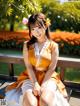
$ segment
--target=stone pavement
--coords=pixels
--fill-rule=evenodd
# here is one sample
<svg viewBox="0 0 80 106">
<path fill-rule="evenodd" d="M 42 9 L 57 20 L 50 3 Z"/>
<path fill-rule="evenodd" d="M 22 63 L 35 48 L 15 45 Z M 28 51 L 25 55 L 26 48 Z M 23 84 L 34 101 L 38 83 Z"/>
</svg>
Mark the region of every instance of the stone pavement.
<svg viewBox="0 0 80 106">
<path fill-rule="evenodd" d="M 69 101 L 70 105 L 71 106 L 80 106 L 80 92 L 72 92 L 72 94 Z"/>
</svg>

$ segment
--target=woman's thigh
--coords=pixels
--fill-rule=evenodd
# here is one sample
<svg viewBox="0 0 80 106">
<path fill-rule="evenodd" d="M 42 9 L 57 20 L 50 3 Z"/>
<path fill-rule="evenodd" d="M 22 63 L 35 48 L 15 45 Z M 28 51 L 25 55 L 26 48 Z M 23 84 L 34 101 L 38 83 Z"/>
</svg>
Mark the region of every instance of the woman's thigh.
<svg viewBox="0 0 80 106">
<path fill-rule="evenodd" d="M 37 106 L 37 99 L 33 94 L 32 92 L 33 88 L 32 82 L 29 80 L 25 80 L 21 88 L 22 89 L 23 97 L 23 103 L 25 101 L 26 102 L 30 105 L 33 106 Z"/>
<path fill-rule="evenodd" d="M 28 90 L 30 91 L 27 90 L 23 95 L 23 102 L 24 102 L 30 106 L 37 106 L 37 98 L 33 95 L 32 91 Z"/>
<path fill-rule="evenodd" d="M 41 89 L 42 89 L 41 92 L 42 90 L 40 98 L 40 102 L 44 101 L 45 103 L 49 104 L 49 102 L 53 101 L 54 97 L 55 99 L 55 94 L 57 87 L 55 82 L 51 79 L 49 81 L 45 82 Z"/>
<path fill-rule="evenodd" d="M 42 92 L 46 90 L 46 89 L 54 93 L 57 89 L 57 85 L 56 85 L 55 81 L 54 81 L 51 79 L 49 80 L 45 82 L 44 81 L 44 85 L 43 83 L 41 87 Z"/>
</svg>

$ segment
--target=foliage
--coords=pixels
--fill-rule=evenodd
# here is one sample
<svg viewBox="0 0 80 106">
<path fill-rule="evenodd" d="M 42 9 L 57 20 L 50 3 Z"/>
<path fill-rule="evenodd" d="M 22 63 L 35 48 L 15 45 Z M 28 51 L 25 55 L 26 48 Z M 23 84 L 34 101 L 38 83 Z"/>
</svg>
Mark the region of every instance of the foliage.
<svg viewBox="0 0 80 106">
<path fill-rule="evenodd" d="M 24 41 L 29 39 L 28 32 L 29 31 L 24 32 L 26 31 L 22 32 L 16 32 L 10 31 L 12 32 L 8 31 L 1 31 L 0 34 L 0 47 L 3 48 L 7 48 L 20 49 L 21 51 L 23 44 Z M 27 35 L 27 36 L 26 37 L 26 35 Z"/>
<path fill-rule="evenodd" d="M 52 25 L 51 26 L 51 30 L 56 30 L 57 29 L 69 31 L 76 32 L 76 33 L 80 32 L 80 2 L 79 1 L 77 2 L 66 2 L 62 4 L 59 3 L 53 0 L 48 1 L 46 0 L 45 0 L 41 2 L 43 14 L 44 12 L 51 20 Z"/>
<path fill-rule="evenodd" d="M 10 25 L 10 30 L 13 30 L 14 28 L 14 23 L 16 22 L 20 22 L 24 16 L 27 17 L 29 16 L 27 15 L 30 15 L 32 13 L 41 11 L 41 8 L 39 2 L 36 0 L 0 0 L 0 29 L 5 29 L 8 22 Z"/>
<path fill-rule="evenodd" d="M 68 32 L 64 32 L 56 31 L 58 32 L 51 33 L 51 39 L 59 44 L 60 55 L 61 54 L 71 56 L 73 56 L 80 57 L 80 34 L 72 33 Z"/>
<path fill-rule="evenodd" d="M 0 20 L 0 29 L 3 30 L 1 29 L 5 30 L 7 26 L 9 28 L 7 29 L 14 30 L 14 26 L 16 22 L 17 24 L 21 25 L 19 27 L 21 28 L 25 26 L 22 26 L 21 21 L 23 17 L 27 17 L 32 13 L 36 12 L 40 12 L 42 10 L 43 13 L 47 15 L 48 19 L 49 17 L 51 21 L 51 25 L 50 27 L 52 31 L 56 30 L 57 29 L 61 29 L 59 30 L 74 32 L 79 33 L 80 31 L 80 1 L 74 2 L 66 2 L 62 4 L 61 4 L 55 0 L 1 0 L 0 3 L 0 14 L 1 12 L 0 18 L 1 22 Z"/>
</svg>

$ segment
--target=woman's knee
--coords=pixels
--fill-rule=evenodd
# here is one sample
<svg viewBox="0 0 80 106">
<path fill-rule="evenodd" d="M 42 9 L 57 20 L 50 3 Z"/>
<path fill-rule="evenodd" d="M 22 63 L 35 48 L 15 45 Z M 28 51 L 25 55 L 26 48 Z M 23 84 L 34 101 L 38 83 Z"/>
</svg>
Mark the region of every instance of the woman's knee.
<svg viewBox="0 0 80 106">
<path fill-rule="evenodd" d="M 29 93 L 25 93 L 23 96 L 23 102 L 27 102 L 26 105 L 28 102 L 29 106 L 37 106 L 37 99 L 33 96 L 29 95 Z"/>
<path fill-rule="evenodd" d="M 41 99 L 40 103 L 41 102 L 47 106 L 48 106 L 49 102 L 49 98 L 48 98 L 45 96 L 41 96 L 40 101 Z"/>
<path fill-rule="evenodd" d="M 41 100 L 40 98 L 41 102 L 42 102 L 48 106 L 54 99 L 54 93 L 50 91 L 44 91 L 41 96 Z"/>
<path fill-rule="evenodd" d="M 30 105 L 31 106 L 37 106 L 37 100 L 31 100 Z"/>
</svg>

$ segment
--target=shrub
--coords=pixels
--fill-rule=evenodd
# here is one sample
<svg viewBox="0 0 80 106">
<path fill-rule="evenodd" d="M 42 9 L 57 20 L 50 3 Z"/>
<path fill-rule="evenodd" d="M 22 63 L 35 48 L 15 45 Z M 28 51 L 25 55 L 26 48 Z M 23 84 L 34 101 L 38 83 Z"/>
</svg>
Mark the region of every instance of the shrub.
<svg viewBox="0 0 80 106">
<path fill-rule="evenodd" d="M 53 31 L 57 29 L 59 29 L 65 31 L 74 32 L 79 33 L 80 31 L 80 2 L 79 1 L 77 2 L 66 2 L 62 4 L 56 2 L 51 0 L 46 2 L 46 1 L 47 0 L 43 1 L 42 2 L 43 13 L 45 13 L 51 20 L 51 25 L 52 23 L 51 28 L 52 32 Z"/>
<path fill-rule="evenodd" d="M 61 54 L 73 56 L 80 56 L 80 34 L 72 33 L 68 32 L 64 32 L 59 31 L 55 32 L 51 32 L 50 35 L 51 39 L 59 44 L 60 55 Z M 22 31 L 14 32 L 10 32 L 6 31 L 4 32 L 0 32 L 0 48 L 6 48 L 13 49 L 13 48 L 15 49 L 22 50 L 23 44 L 23 43 L 25 40 L 29 40 L 28 31 L 24 31 L 20 32 Z"/>
</svg>

